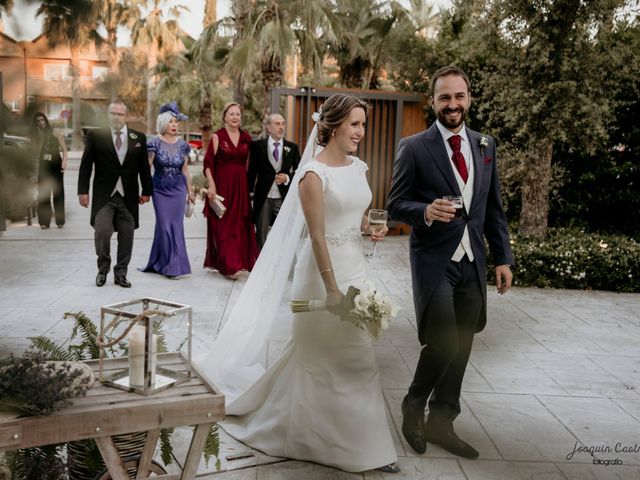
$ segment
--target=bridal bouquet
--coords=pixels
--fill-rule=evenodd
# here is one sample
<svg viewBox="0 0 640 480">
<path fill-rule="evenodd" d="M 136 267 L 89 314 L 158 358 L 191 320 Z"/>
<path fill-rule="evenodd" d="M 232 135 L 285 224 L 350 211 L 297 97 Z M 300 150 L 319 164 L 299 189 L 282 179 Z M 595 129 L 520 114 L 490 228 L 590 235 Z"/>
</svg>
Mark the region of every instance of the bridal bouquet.
<svg viewBox="0 0 640 480">
<path fill-rule="evenodd" d="M 398 307 L 392 304 L 389 298 L 376 291 L 375 286 L 371 281 L 365 280 L 366 289 L 360 289 L 354 286 L 349 287 L 342 305 L 340 316 L 343 321 L 348 321 L 358 328 L 368 331 L 374 338 L 378 338 L 381 330 L 388 330 L 389 320 L 397 315 Z M 293 313 L 300 313 L 313 311 L 326 310 L 325 301 L 317 300 L 294 300 L 289 303 Z"/>
</svg>

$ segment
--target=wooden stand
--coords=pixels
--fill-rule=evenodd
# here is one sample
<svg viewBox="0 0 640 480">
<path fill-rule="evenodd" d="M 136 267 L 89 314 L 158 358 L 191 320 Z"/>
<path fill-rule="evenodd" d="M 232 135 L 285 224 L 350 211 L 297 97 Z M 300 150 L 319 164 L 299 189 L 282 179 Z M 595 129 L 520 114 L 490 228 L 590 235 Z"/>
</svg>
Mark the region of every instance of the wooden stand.
<svg viewBox="0 0 640 480">
<path fill-rule="evenodd" d="M 195 477 L 210 426 L 224 417 L 224 396 L 215 392 L 197 372 L 192 372 L 192 378 L 188 381 L 150 396 L 145 396 L 112 388 L 96 383 L 88 392 L 86 396 L 73 399 L 73 404 L 50 415 L 18 418 L 0 422 L 0 451 L 62 443 L 93 438 L 97 444 L 110 475 L 115 480 L 129 480 L 125 466 L 114 445 L 111 436 L 146 431 L 147 437 L 144 448 L 138 463 L 137 479 L 148 478 L 152 460 L 161 428 L 196 425 L 182 474 L 153 476 L 158 480 L 187 480 Z M 178 370 L 185 363 L 177 353 L 164 356 L 160 364 Z M 118 370 L 126 366 L 126 359 L 108 359 L 104 361 L 104 370 Z M 89 365 L 97 376 L 98 361 L 88 361 Z"/>
</svg>

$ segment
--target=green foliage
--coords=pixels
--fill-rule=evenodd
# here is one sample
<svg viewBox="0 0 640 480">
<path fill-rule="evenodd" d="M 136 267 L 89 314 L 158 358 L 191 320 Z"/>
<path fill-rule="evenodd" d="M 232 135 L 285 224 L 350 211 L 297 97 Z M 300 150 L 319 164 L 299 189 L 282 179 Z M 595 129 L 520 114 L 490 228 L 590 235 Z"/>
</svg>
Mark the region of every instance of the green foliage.
<svg viewBox="0 0 640 480">
<path fill-rule="evenodd" d="M 549 230 L 545 240 L 539 240 L 512 235 L 512 246 L 515 258 L 514 285 L 557 288 L 610 290 L 620 292 L 640 292 L 640 243 L 622 235 L 605 235 L 588 233 L 579 229 L 554 228 Z M 488 279 L 494 281 L 492 268 L 488 270 Z"/>
<path fill-rule="evenodd" d="M 61 456 L 62 445 L 48 445 L 41 447 L 37 447 L 12 451 L 6 453 L 6 464 L 11 471 L 10 480 L 67 480 L 66 466 Z"/>
<path fill-rule="evenodd" d="M 166 465 L 173 463 L 173 449 L 171 443 L 171 436 L 174 430 L 172 429 L 160 429 L 160 454 L 162 462 Z"/>
<path fill-rule="evenodd" d="M 203 452 L 205 463 L 207 466 L 211 458 L 215 456 L 216 458 L 216 469 L 220 471 L 221 465 L 219 456 L 220 442 L 219 433 L 217 424 L 211 424 L 209 428 Z"/>
</svg>

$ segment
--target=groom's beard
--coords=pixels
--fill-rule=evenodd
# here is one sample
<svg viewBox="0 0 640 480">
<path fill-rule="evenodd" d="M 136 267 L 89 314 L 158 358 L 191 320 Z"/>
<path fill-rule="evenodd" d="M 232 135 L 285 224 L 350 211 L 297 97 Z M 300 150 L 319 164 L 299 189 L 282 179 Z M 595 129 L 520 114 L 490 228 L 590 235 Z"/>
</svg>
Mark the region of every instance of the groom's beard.
<svg viewBox="0 0 640 480">
<path fill-rule="evenodd" d="M 456 109 L 452 109 L 446 108 L 439 111 L 436 114 L 439 121 L 448 129 L 453 130 L 459 127 L 465 120 L 468 114 L 468 110 L 461 107 Z M 451 121 L 447 120 L 446 115 L 455 112 L 462 112 L 458 121 Z"/>
</svg>

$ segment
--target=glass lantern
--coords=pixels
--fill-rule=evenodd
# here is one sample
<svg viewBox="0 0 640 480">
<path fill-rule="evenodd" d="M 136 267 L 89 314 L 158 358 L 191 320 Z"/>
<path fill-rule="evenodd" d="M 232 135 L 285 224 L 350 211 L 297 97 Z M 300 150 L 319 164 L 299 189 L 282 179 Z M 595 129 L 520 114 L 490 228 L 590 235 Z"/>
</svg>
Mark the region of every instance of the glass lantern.
<svg viewBox="0 0 640 480">
<path fill-rule="evenodd" d="M 104 366 L 104 359 L 99 362 L 99 379 L 103 384 L 146 395 L 150 395 L 189 380 L 192 372 L 191 360 L 192 350 L 192 310 L 190 306 L 153 298 L 143 298 L 101 307 L 100 324 L 100 358 L 117 357 L 108 361 L 108 367 Z"/>
</svg>

